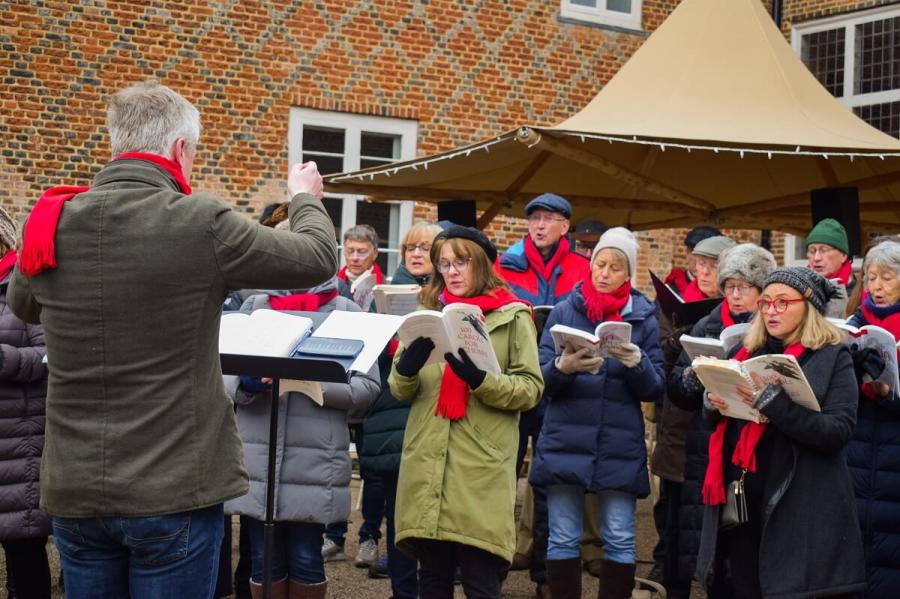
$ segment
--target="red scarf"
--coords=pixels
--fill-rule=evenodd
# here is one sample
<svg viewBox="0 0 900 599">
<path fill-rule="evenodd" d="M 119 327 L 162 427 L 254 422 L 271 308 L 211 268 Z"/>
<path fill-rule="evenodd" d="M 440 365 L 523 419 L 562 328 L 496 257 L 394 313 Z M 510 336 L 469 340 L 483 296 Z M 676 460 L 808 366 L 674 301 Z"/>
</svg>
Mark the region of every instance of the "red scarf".
<svg viewBox="0 0 900 599">
<path fill-rule="evenodd" d="M 726 502 L 724 479 L 724 465 L 723 461 L 725 432 L 729 418 L 723 416 L 717 425 L 709 440 L 708 453 L 708 464 L 702 490 L 703 504 L 708 505 L 720 505 Z M 733 464 L 750 472 L 756 472 L 756 447 L 767 427 L 766 423 L 746 422 L 742 429 L 731 459 Z M 807 349 L 798 342 L 787 347 L 783 353 L 793 356 L 798 359 Z M 750 357 L 750 353 L 743 346 L 733 358 L 741 363 Z"/>
<path fill-rule="evenodd" d="M 338 294 L 337 289 L 332 291 L 318 294 L 316 293 L 300 293 L 281 296 L 269 296 L 269 303 L 272 309 L 284 311 L 306 311 L 315 312 L 322 306 L 334 299 Z"/>
<path fill-rule="evenodd" d="M 439 395 L 435 412 L 435 416 L 442 416 L 450 420 L 459 420 L 465 416 L 469 397 L 469 391 L 468 384 L 455 374 L 449 366 L 445 364 Z M 506 288 L 496 288 L 486 294 L 472 297 L 458 297 L 445 290 L 441 295 L 442 304 L 450 304 L 460 302 L 479 307 L 485 315 L 498 308 L 514 302 L 525 303 Z"/>
<path fill-rule="evenodd" d="M 582 280 L 581 290 L 585 300 L 586 314 L 590 322 L 622 321 L 621 312 L 629 300 L 631 289 L 631 282 L 627 281 L 616 289 L 610 292 L 602 292 L 596 289 L 591 279 L 591 270 L 586 270 Z"/>
<path fill-rule="evenodd" d="M 698 279 L 694 278 L 681 295 L 682 299 L 686 302 L 691 302 L 704 300 L 709 298 L 699 287 Z"/>
<path fill-rule="evenodd" d="M 883 328 L 892 334 L 896 340 L 900 341 L 900 312 L 895 312 L 879 318 L 868 304 L 871 300 L 868 295 L 864 292 L 863 299 L 860 305 L 860 309 L 867 323 L 876 326 Z M 878 395 L 870 381 L 861 385 L 861 392 L 863 396 L 869 399 L 876 399 Z M 898 350 L 898 358 L 900 358 L 900 350 Z"/>
<path fill-rule="evenodd" d="M 550 260 L 546 262 L 538 249 L 529 235 L 525 237 L 524 242 L 525 255 L 530 267 L 546 281 L 551 281 L 555 269 L 570 251 L 569 241 L 564 237 L 561 238 L 556 250 Z"/>
<path fill-rule="evenodd" d="M 730 312 L 729 306 L 727 300 L 726 300 L 721 303 L 720 310 L 720 314 L 722 321 L 723 325 L 723 329 L 736 324 Z"/>
<path fill-rule="evenodd" d="M 17 257 L 17 253 L 15 249 L 9 249 L 0 260 L 0 281 L 4 280 L 15 265 Z"/>
<path fill-rule="evenodd" d="M 669 286 L 674 287 L 678 294 L 682 295 L 690 284 L 691 282 L 686 269 L 680 268 L 673 268 L 664 281 Z"/>
<path fill-rule="evenodd" d="M 34 276 L 45 270 L 57 268 L 55 252 L 55 236 L 58 223 L 64 204 L 77 195 L 90 190 L 89 186 L 55 186 L 46 190 L 39 199 L 32 210 L 25 226 L 23 237 L 22 255 L 19 264 L 20 271 L 29 276 Z M 153 163 L 171 175 L 183 194 L 190 195 L 192 190 L 178 164 L 162 155 L 139 152 L 128 152 L 117 157 L 112 160 L 140 160 Z"/>
<path fill-rule="evenodd" d="M 850 279 L 852 275 L 852 261 L 848 258 L 837 272 L 827 277 L 829 279 L 838 279 L 839 281 L 844 287 L 848 287 Z"/>
<path fill-rule="evenodd" d="M 384 276 L 382 271 L 377 263 L 373 263 L 372 268 L 371 266 L 372 272 L 376 279 L 376 284 L 383 284 L 384 280 Z M 351 283 L 347 274 L 347 264 L 345 266 L 341 268 L 337 275 L 340 279 L 346 282 Z"/>
</svg>

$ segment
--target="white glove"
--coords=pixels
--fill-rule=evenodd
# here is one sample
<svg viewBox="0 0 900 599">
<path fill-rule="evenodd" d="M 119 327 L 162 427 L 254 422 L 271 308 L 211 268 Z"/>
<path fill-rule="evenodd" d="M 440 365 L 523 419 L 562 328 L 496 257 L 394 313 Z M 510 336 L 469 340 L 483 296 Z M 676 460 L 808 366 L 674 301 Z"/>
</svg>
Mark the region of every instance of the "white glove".
<svg viewBox="0 0 900 599">
<path fill-rule="evenodd" d="M 567 345 L 564 349 L 562 354 L 556 358 L 555 362 L 556 368 L 565 374 L 573 374 L 579 372 L 584 372 L 597 373 L 603 362 L 603 358 L 598 356 L 595 357 L 588 355 L 589 348 L 584 347 L 574 352 L 571 347 Z"/>
<path fill-rule="evenodd" d="M 640 363 L 642 355 L 639 347 L 632 343 L 625 343 L 609 349 L 609 354 L 623 363 L 624 366 L 628 368 L 634 368 Z"/>
<path fill-rule="evenodd" d="M 292 198 L 299 193 L 307 193 L 321 200 L 323 195 L 323 185 L 322 178 L 318 171 L 316 163 L 313 161 L 305 163 L 299 163 L 294 165 L 290 170 L 287 183 L 289 192 Z"/>
</svg>

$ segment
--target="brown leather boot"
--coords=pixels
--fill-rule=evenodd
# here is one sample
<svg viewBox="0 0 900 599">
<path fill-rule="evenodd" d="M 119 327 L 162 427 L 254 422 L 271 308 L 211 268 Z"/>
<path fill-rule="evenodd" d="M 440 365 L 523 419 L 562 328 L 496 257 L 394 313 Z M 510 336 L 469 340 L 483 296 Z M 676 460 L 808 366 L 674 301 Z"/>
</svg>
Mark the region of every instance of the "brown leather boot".
<svg viewBox="0 0 900 599">
<path fill-rule="evenodd" d="M 317 584 L 306 584 L 291 580 L 289 586 L 289 595 L 285 595 L 285 599 L 325 599 L 327 592 L 327 580 Z"/>
<path fill-rule="evenodd" d="M 634 563 L 628 564 L 616 562 L 604 559 L 599 578 L 599 582 L 598 599 L 630 599 L 635 585 L 634 578 L 636 568 Z"/>
<path fill-rule="evenodd" d="M 581 562 L 580 558 L 573 558 L 564 560 L 546 560 L 547 576 L 547 581 L 549 585 L 552 599 L 581 599 Z"/>
<path fill-rule="evenodd" d="M 288 578 L 272 583 L 271 592 L 271 599 L 288 599 Z M 252 599 L 261 599 L 263 596 L 263 585 L 250 580 L 250 591 Z"/>
</svg>

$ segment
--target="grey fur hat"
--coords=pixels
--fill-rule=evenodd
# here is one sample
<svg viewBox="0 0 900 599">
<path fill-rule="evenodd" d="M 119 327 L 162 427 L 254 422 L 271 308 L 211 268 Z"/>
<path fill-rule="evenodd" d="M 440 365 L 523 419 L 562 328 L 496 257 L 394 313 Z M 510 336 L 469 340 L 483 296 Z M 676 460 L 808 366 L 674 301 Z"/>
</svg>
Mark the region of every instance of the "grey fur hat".
<svg viewBox="0 0 900 599">
<path fill-rule="evenodd" d="M 732 278 L 747 281 L 762 290 L 767 276 L 777 267 L 775 257 L 767 250 L 753 243 L 743 243 L 724 249 L 719 257 L 717 282 L 720 289 L 724 292 L 724 284 L 727 279 Z"/>
<path fill-rule="evenodd" d="M 15 222 L 3 208 L 0 208 L 0 242 L 8 249 L 15 249 L 17 240 L 17 227 Z"/>
</svg>

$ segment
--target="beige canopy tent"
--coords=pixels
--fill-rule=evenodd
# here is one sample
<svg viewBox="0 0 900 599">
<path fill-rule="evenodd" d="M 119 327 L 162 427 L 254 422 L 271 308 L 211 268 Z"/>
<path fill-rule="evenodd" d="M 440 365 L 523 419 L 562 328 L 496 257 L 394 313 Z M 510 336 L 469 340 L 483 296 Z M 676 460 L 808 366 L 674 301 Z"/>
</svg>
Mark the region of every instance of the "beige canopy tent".
<svg viewBox="0 0 900 599">
<path fill-rule="evenodd" d="M 810 226 L 809 191 L 816 188 L 844 186 L 858 187 L 863 229 L 900 232 L 900 141 L 866 124 L 828 93 L 798 59 L 758 0 L 685 0 L 583 110 L 554 127 L 526 126 L 467 147 L 415 160 L 326 177 L 328 191 L 368 195 L 373 199 L 447 200 L 472 198 L 483 211 L 478 224 L 483 227 L 498 213 L 521 216 L 525 202 L 547 190 L 563 195 L 573 203 L 575 221 L 585 217 L 602 218 L 607 224 L 649 229 L 709 222 L 728 227 L 776 229 L 803 234 Z"/>
</svg>

